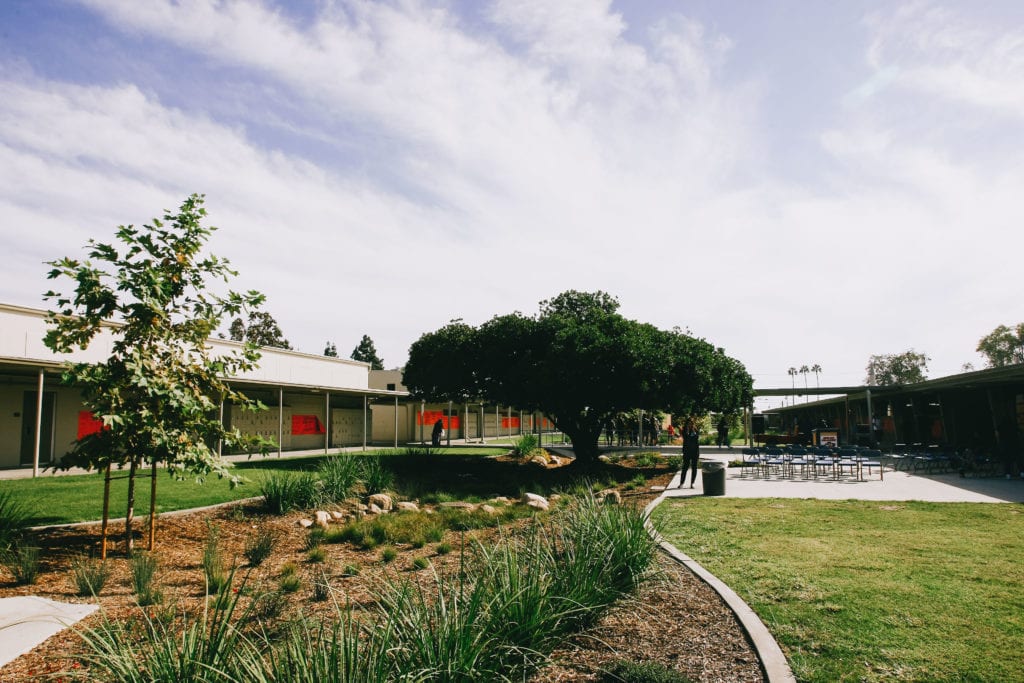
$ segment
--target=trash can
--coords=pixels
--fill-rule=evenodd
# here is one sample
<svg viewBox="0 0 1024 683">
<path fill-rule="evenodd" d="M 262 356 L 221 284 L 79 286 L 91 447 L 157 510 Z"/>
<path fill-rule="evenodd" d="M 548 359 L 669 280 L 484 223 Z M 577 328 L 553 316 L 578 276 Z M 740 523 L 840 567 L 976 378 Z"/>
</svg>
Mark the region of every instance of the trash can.
<svg viewBox="0 0 1024 683">
<path fill-rule="evenodd" d="M 703 462 L 701 467 L 703 492 L 704 496 L 718 496 L 725 495 L 726 464 L 716 461 Z"/>
</svg>

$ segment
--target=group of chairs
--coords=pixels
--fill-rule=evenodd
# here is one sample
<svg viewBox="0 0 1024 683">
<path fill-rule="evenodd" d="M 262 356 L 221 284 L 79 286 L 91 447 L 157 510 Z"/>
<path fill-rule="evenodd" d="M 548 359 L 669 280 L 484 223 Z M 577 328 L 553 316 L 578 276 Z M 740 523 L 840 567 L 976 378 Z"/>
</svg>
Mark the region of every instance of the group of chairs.
<svg viewBox="0 0 1024 683">
<path fill-rule="evenodd" d="M 959 452 L 948 446 L 918 444 L 895 444 L 892 453 L 886 456 L 893 468 L 898 471 L 933 473 L 943 473 L 951 471 L 959 471 L 962 475 L 995 476 L 1000 474 L 1001 468 L 998 460 L 988 455 L 972 452 L 969 448 Z"/>
<path fill-rule="evenodd" d="M 743 449 L 743 467 L 739 476 L 793 479 L 810 479 L 825 478 L 834 479 L 851 478 L 862 482 L 877 469 L 880 479 L 884 478 L 883 454 L 879 450 L 853 446 L 842 447 L 787 445 Z"/>
</svg>

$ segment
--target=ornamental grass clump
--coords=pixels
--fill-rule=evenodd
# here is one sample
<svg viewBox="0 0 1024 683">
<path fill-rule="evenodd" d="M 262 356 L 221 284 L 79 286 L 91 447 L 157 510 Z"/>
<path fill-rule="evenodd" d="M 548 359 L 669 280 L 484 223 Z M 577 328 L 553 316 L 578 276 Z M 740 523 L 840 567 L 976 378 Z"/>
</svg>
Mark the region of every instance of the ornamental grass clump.
<svg viewBox="0 0 1024 683">
<path fill-rule="evenodd" d="M 76 588 L 77 595 L 82 597 L 95 596 L 99 595 L 110 575 L 110 568 L 105 561 L 83 554 L 77 554 L 71 558 L 70 564 Z"/>
<path fill-rule="evenodd" d="M 169 622 L 151 617 L 147 611 L 141 610 L 141 619 L 117 623 L 106 618 L 95 628 L 86 627 L 78 631 L 88 650 L 80 657 L 89 667 L 90 674 L 94 679 L 122 683 L 205 683 L 219 681 L 251 680 L 249 673 L 257 670 L 256 663 L 261 662 L 262 655 L 256 644 L 240 629 L 239 624 L 245 624 L 249 615 L 238 610 L 241 591 L 233 595 L 228 591 L 223 594 L 223 599 L 211 600 L 196 619 L 184 613 Z"/>
<path fill-rule="evenodd" d="M 264 499 L 264 505 L 271 514 L 282 515 L 292 510 L 304 510 L 319 506 L 323 499 L 323 484 L 315 472 L 271 471 L 264 476 L 260 483 L 260 494 Z"/>
<path fill-rule="evenodd" d="M 132 582 L 137 601 L 140 606 L 145 606 L 162 602 L 162 593 L 154 584 L 155 575 L 158 565 L 158 560 L 156 554 L 145 552 L 137 552 L 132 555 L 131 564 Z"/>
<path fill-rule="evenodd" d="M 32 546 L 20 545 L 15 545 L 0 554 L 0 561 L 13 576 L 17 585 L 28 585 L 35 584 L 40 570 L 40 548 Z"/>
<path fill-rule="evenodd" d="M 219 527 L 207 522 L 207 535 L 204 545 L 202 564 L 206 585 L 206 591 L 208 595 L 214 595 L 219 593 L 229 580 L 229 573 L 220 544 L 220 532 Z"/>
<path fill-rule="evenodd" d="M 374 455 L 360 457 L 360 480 L 367 495 L 371 495 L 391 489 L 394 485 L 394 474 L 384 463 L 383 456 Z"/>
<path fill-rule="evenodd" d="M 30 516 L 28 508 L 15 498 L 10 491 L 0 491 L 0 554 L 11 548 L 20 537 L 28 523 Z"/>
<path fill-rule="evenodd" d="M 250 567 L 256 567 L 261 565 L 266 559 L 270 557 L 276 544 L 277 540 L 276 534 L 268 531 L 261 531 L 250 534 L 246 540 L 243 551 L 243 555 L 246 559 Z"/>
<path fill-rule="evenodd" d="M 338 502 L 350 498 L 360 480 L 362 469 L 360 462 L 360 456 L 348 453 L 342 453 L 324 458 L 320 463 L 318 470 L 321 483 L 324 503 Z"/>
</svg>

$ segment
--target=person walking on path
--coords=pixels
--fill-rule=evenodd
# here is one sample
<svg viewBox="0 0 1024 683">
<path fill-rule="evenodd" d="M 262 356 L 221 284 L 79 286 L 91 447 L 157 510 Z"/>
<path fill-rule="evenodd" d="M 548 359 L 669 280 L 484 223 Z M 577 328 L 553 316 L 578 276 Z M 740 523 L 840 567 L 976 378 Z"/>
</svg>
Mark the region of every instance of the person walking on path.
<svg viewBox="0 0 1024 683">
<path fill-rule="evenodd" d="M 722 415 L 718 423 L 717 430 L 718 433 L 717 444 L 720 449 L 723 446 L 729 447 L 729 439 L 728 435 L 729 429 L 728 421 L 725 415 Z"/>
<path fill-rule="evenodd" d="M 688 418 L 682 430 L 682 437 L 683 441 L 682 450 L 682 465 L 679 486 L 681 489 L 684 485 L 688 467 L 691 473 L 690 488 L 694 488 L 697 471 L 697 466 L 699 458 L 699 433 L 693 418 Z"/>
</svg>

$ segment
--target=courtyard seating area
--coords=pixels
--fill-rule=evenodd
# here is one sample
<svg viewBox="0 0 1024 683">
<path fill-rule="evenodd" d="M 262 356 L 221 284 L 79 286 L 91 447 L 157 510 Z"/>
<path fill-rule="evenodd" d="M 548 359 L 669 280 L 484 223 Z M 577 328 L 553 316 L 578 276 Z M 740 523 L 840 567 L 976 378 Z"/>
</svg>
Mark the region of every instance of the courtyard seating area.
<svg viewBox="0 0 1024 683">
<path fill-rule="evenodd" d="M 742 452 L 742 466 L 739 477 L 748 478 L 817 479 L 865 481 L 877 472 L 879 479 L 884 479 L 885 466 L 882 451 L 854 446 L 835 448 L 827 446 L 807 446 L 790 444 L 783 446 L 768 446 L 761 448 L 744 448 Z"/>
</svg>

